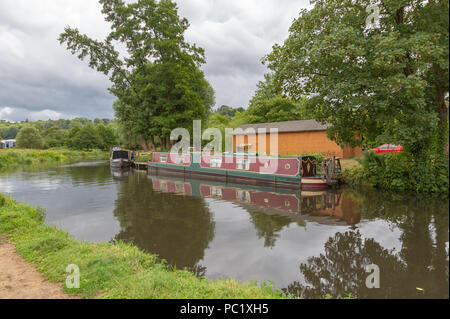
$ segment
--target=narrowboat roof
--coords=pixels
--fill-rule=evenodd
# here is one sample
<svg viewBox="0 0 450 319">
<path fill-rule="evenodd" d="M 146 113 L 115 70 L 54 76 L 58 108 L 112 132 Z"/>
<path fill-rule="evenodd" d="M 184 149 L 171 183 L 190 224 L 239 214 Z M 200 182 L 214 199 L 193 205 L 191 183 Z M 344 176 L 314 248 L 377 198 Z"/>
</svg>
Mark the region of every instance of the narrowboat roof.
<svg viewBox="0 0 450 319">
<path fill-rule="evenodd" d="M 315 156 L 305 155 L 290 155 L 292 156 L 286 155 L 282 155 L 277 156 L 268 154 L 266 155 L 260 155 L 252 153 L 238 153 L 240 152 L 233 153 L 229 153 L 223 152 L 225 153 L 215 154 L 204 154 L 207 156 L 228 156 L 243 157 L 241 156 L 249 157 L 253 157 L 274 158 L 290 158 L 309 157 L 313 157 Z M 169 154 L 183 155 L 192 154 L 202 154 L 202 152 L 177 153 L 165 152 L 154 152 L 154 154 L 164 154 L 162 155 Z"/>
<path fill-rule="evenodd" d="M 328 124 L 322 124 L 314 120 L 301 120 L 297 121 L 289 121 L 268 123 L 252 124 L 248 124 L 240 126 L 239 128 L 233 131 L 232 135 L 248 135 L 241 130 L 251 129 L 255 129 L 256 132 L 259 129 L 265 129 L 268 133 L 270 130 L 270 128 L 274 128 L 278 129 L 278 133 L 297 132 L 320 131 L 325 131 L 332 125 Z"/>
</svg>

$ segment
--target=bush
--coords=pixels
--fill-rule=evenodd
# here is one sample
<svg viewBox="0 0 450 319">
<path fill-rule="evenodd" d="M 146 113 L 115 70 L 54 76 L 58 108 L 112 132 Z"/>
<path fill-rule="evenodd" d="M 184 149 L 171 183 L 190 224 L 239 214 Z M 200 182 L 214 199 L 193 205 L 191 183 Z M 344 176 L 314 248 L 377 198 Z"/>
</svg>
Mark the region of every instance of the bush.
<svg viewBox="0 0 450 319">
<path fill-rule="evenodd" d="M 383 154 L 377 154 L 373 152 L 365 152 L 359 160 L 361 166 L 348 169 L 343 172 L 343 179 L 350 184 L 355 185 L 364 185 L 387 190 L 400 191 L 412 191 L 420 193 L 448 193 L 449 181 L 449 167 L 448 158 L 441 158 L 437 156 L 428 156 L 423 159 L 419 159 L 407 153 Z"/>
<path fill-rule="evenodd" d="M 29 126 L 22 128 L 17 135 L 16 139 L 17 141 L 17 146 L 21 148 L 32 149 L 42 149 L 44 145 L 43 139 L 42 138 L 38 129 L 32 126 Z"/>
</svg>

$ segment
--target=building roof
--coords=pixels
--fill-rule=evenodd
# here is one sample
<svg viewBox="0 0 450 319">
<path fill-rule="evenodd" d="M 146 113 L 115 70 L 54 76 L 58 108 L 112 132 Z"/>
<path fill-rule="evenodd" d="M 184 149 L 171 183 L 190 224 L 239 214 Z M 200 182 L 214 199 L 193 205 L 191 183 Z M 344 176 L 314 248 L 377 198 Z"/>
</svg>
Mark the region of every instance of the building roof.
<svg viewBox="0 0 450 319">
<path fill-rule="evenodd" d="M 314 120 L 300 120 L 298 121 L 290 121 L 269 123 L 253 124 L 247 124 L 241 126 L 233 132 L 233 135 L 245 135 L 245 133 L 237 131 L 240 129 L 245 130 L 249 128 L 253 128 L 257 132 L 258 129 L 266 129 L 267 133 L 270 133 L 270 128 L 274 128 L 278 129 L 278 133 L 295 132 L 321 131 L 324 131 L 332 125 L 326 124 L 324 125 Z"/>
</svg>

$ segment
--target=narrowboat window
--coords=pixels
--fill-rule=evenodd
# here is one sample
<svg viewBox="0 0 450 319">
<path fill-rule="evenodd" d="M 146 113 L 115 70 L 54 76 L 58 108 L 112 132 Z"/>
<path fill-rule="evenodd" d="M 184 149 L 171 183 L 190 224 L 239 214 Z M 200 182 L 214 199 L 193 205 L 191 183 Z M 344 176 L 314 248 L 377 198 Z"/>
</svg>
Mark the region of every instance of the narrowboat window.
<svg viewBox="0 0 450 319">
<path fill-rule="evenodd" d="M 160 155 L 160 162 L 162 163 L 166 163 L 167 161 L 167 155 Z"/>
<path fill-rule="evenodd" d="M 248 191 L 238 190 L 236 192 L 236 197 L 238 201 L 246 203 L 250 203 L 250 193 Z"/>
<path fill-rule="evenodd" d="M 219 188 L 215 187 L 211 187 L 211 188 L 210 192 L 212 197 L 221 198 L 222 198 L 222 190 Z"/>
<path fill-rule="evenodd" d="M 210 167 L 214 167 L 219 168 L 222 166 L 222 158 L 212 158 L 210 161 Z"/>
<path fill-rule="evenodd" d="M 184 164 L 184 156 L 177 156 L 176 159 L 176 164 Z"/>
<path fill-rule="evenodd" d="M 184 184 L 178 183 L 175 184 L 176 190 L 176 192 L 179 193 L 184 193 L 185 191 Z"/>
<path fill-rule="evenodd" d="M 236 166 L 237 169 L 242 170 L 249 170 L 250 168 L 250 164 L 248 159 L 237 159 Z"/>
<path fill-rule="evenodd" d="M 286 170 L 289 170 L 291 166 L 289 165 L 291 164 L 286 164 L 285 167 Z"/>
</svg>

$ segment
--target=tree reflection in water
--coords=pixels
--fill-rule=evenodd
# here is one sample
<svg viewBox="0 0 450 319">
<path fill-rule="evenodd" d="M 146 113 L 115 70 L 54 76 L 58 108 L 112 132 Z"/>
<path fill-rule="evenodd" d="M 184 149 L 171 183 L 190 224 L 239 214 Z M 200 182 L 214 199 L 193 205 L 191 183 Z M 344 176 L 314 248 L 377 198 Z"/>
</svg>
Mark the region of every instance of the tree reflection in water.
<svg viewBox="0 0 450 319">
<path fill-rule="evenodd" d="M 253 211 L 249 210 L 250 219 L 256 230 L 258 238 L 264 238 L 264 246 L 268 248 L 272 248 L 275 246 L 276 240 L 280 235 L 281 230 L 285 227 L 287 227 L 293 222 L 291 218 L 284 216 L 277 216 L 269 215 L 262 213 L 258 211 Z"/>
<path fill-rule="evenodd" d="M 120 222 L 121 231 L 114 239 L 133 243 L 139 247 L 151 253 L 158 254 L 160 258 L 166 260 L 168 264 L 178 268 L 187 268 L 195 272 L 202 277 L 207 269 L 197 263 L 203 259 L 205 250 L 214 237 L 215 224 L 210 211 L 202 198 L 186 196 L 170 193 L 153 192 L 152 183 L 145 175 L 140 175 L 138 182 L 136 176 L 128 181 L 121 181 L 119 193 L 114 214 Z"/>
<path fill-rule="evenodd" d="M 310 257 L 306 263 L 300 265 L 300 269 L 303 279 L 290 284 L 284 291 L 301 298 L 324 298 L 327 294 L 337 298 L 343 298 L 350 293 L 357 298 L 449 298 L 449 258 L 447 245 L 448 239 L 448 201 L 437 201 L 433 199 L 407 197 L 377 192 L 361 192 L 351 194 L 351 190 L 346 196 L 352 196 L 360 202 L 358 208 L 361 212 L 364 219 L 382 219 L 387 220 L 402 231 L 400 239 L 402 246 L 400 251 L 385 249 L 372 238 L 363 238 L 359 231 L 350 231 L 343 233 L 337 233 L 324 244 L 324 253 L 317 257 Z M 365 271 L 365 266 L 376 263 L 380 269 L 380 289 L 368 289 L 365 283 L 368 275 Z"/>
</svg>

